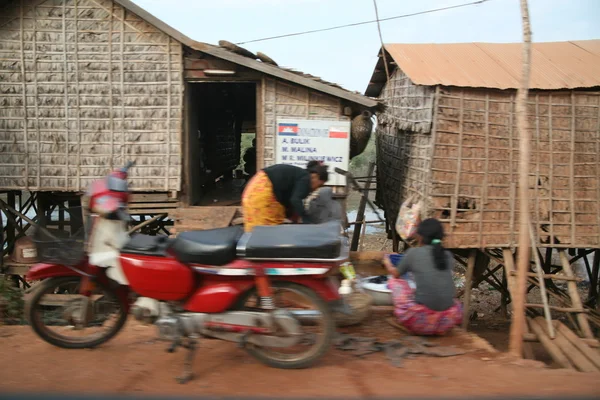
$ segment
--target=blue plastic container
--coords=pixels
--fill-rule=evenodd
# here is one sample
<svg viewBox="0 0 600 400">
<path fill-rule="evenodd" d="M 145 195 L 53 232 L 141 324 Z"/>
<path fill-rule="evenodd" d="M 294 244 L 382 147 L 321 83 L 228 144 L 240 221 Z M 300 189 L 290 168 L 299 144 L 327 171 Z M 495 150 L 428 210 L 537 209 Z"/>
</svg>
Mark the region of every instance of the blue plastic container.
<svg viewBox="0 0 600 400">
<path fill-rule="evenodd" d="M 400 262 L 404 256 L 404 254 L 398 254 L 394 253 L 392 254 L 388 254 L 387 256 L 391 263 L 395 266 L 397 266 Z M 401 278 L 408 281 L 410 286 L 414 288 L 415 286 L 412 274 L 409 272 L 404 274 Z M 385 287 L 389 289 L 389 284 L 388 283 Z"/>
<path fill-rule="evenodd" d="M 388 255 L 388 259 L 390 260 L 393 265 L 397 266 L 400 262 L 404 255 L 405 254 L 399 254 L 393 253 L 395 254 L 390 254 Z"/>
</svg>

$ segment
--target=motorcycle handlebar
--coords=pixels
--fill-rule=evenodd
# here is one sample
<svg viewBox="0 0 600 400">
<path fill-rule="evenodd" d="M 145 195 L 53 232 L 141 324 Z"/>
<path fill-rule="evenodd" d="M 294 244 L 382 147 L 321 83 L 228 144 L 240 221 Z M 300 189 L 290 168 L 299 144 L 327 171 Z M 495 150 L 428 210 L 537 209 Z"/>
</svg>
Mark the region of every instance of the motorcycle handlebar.
<svg viewBox="0 0 600 400">
<path fill-rule="evenodd" d="M 118 209 L 116 212 L 116 214 L 119 219 L 120 220 L 128 224 L 130 221 L 130 217 L 128 213 L 122 209 Z"/>
<path fill-rule="evenodd" d="M 346 176 L 348 173 L 349 172 L 342 169 L 336 167 L 335 166 L 334 171 L 337 173 L 341 175 Z"/>
<path fill-rule="evenodd" d="M 134 160 L 132 161 L 128 161 L 124 167 L 123 167 L 121 171 L 127 173 L 129 169 L 133 167 L 136 163 L 136 161 Z"/>
</svg>

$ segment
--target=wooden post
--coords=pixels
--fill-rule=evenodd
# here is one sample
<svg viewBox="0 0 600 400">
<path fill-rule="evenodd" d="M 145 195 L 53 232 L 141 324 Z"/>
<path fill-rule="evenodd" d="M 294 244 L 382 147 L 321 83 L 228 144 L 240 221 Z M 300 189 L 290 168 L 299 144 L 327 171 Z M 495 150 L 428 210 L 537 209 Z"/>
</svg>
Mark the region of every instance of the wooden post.
<svg viewBox="0 0 600 400">
<path fill-rule="evenodd" d="M 521 83 L 517 94 L 516 105 L 517 128 L 519 133 L 519 213 L 520 221 L 518 247 L 519 245 L 516 291 L 512 296 L 513 309 L 510 336 L 509 349 L 513 356 L 522 358 L 523 350 L 523 342 L 524 326 L 526 322 L 525 311 L 525 301 L 527 273 L 530 265 L 529 230 L 530 223 L 529 196 L 529 184 L 530 140 L 527 128 L 527 110 L 526 105 L 529 83 L 531 48 L 531 33 L 527 0 L 520 0 L 523 30 L 522 63 Z"/>
<path fill-rule="evenodd" d="M 465 289 L 463 303 L 463 317 L 462 328 L 466 330 L 468 326 L 470 314 L 471 292 L 472 287 L 473 273 L 475 265 L 477 250 L 472 249 L 469 254 L 467 264 L 467 270 L 465 278 Z"/>
<path fill-rule="evenodd" d="M 15 243 L 17 226 L 13 226 L 8 219 L 8 214 L 7 214 L 6 237 L 7 246 L 8 254 L 11 254 Z M 16 204 L 15 203 L 15 192 L 11 191 L 7 193 L 7 204 L 15 209 Z"/>
<path fill-rule="evenodd" d="M 588 301 L 595 300 L 597 301 L 598 293 L 599 278 L 600 268 L 600 250 L 595 250 L 594 255 L 592 267 L 592 275 L 590 279 L 590 288 L 588 296 Z"/>
<path fill-rule="evenodd" d="M 501 303 L 500 307 L 501 311 L 501 314 L 504 319 L 508 319 L 508 314 L 507 310 L 508 298 L 507 294 L 503 291 L 501 293 Z M 503 268 L 502 281 L 502 287 L 505 289 L 509 288 L 508 287 L 507 278 L 507 272 L 505 268 Z"/>
<path fill-rule="evenodd" d="M 83 228 L 83 216 L 81 200 L 79 199 L 73 199 L 68 201 L 68 205 L 70 213 L 70 230 L 71 234 L 72 234 Z"/>
<path fill-rule="evenodd" d="M 357 213 L 354 228 L 351 244 L 351 251 L 356 251 L 358 247 L 362 225 L 362 223 L 364 220 L 364 215 L 368 198 L 371 181 L 371 177 L 374 171 L 375 163 L 371 162 L 368 169 L 368 178 L 366 182 Z"/>
</svg>

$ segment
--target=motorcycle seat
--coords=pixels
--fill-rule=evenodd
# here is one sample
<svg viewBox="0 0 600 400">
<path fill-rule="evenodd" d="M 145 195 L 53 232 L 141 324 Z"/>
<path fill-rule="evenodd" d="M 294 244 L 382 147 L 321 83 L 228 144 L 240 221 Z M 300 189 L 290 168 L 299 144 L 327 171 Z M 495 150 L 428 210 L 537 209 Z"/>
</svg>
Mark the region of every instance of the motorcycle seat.
<svg viewBox="0 0 600 400">
<path fill-rule="evenodd" d="M 152 236 L 138 233 L 131 236 L 131 237 L 121 249 L 121 253 L 152 256 L 166 256 L 166 251 L 174 240 L 166 236 Z"/>
<path fill-rule="evenodd" d="M 181 262 L 187 264 L 198 264 L 214 266 L 220 266 L 225 265 L 233 261 L 236 257 L 236 245 L 243 233 L 243 227 L 239 226 L 232 226 L 232 227 L 204 230 L 191 231 L 183 232 L 174 239 L 171 249 L 176 258 Z"/>
<path fill-rule="evenodd" d="M 342 246 L 341 227 L 340 221 L 333 221 L 323 224 L 260 226 L 255 227 L 252 232 L 244 234 L 238 245 L 238 257 L 252 259 L 300 259 L 309 261 L 313 259 L 329 260 L 339 258 Z"/>
</svg>

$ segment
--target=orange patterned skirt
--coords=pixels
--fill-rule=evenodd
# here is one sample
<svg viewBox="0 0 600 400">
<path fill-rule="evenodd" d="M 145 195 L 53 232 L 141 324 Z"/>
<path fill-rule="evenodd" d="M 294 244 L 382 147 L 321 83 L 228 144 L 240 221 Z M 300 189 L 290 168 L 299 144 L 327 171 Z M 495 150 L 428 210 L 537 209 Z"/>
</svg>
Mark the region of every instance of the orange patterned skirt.
<svg viewBox="0 0 600 400">
<path fill-rule="evenodd" d="M 242 203 L 244 227 L 244 232 L 251 232 L 255 226 L 276 225 L 283 224 L 286 216 L 286 212 L 285 207 L 278 202 L 274 194 L 272 183 L 264 171 L 258 171 L 250 180 L 246 186 L 242 195 Z"/>
</svg>

